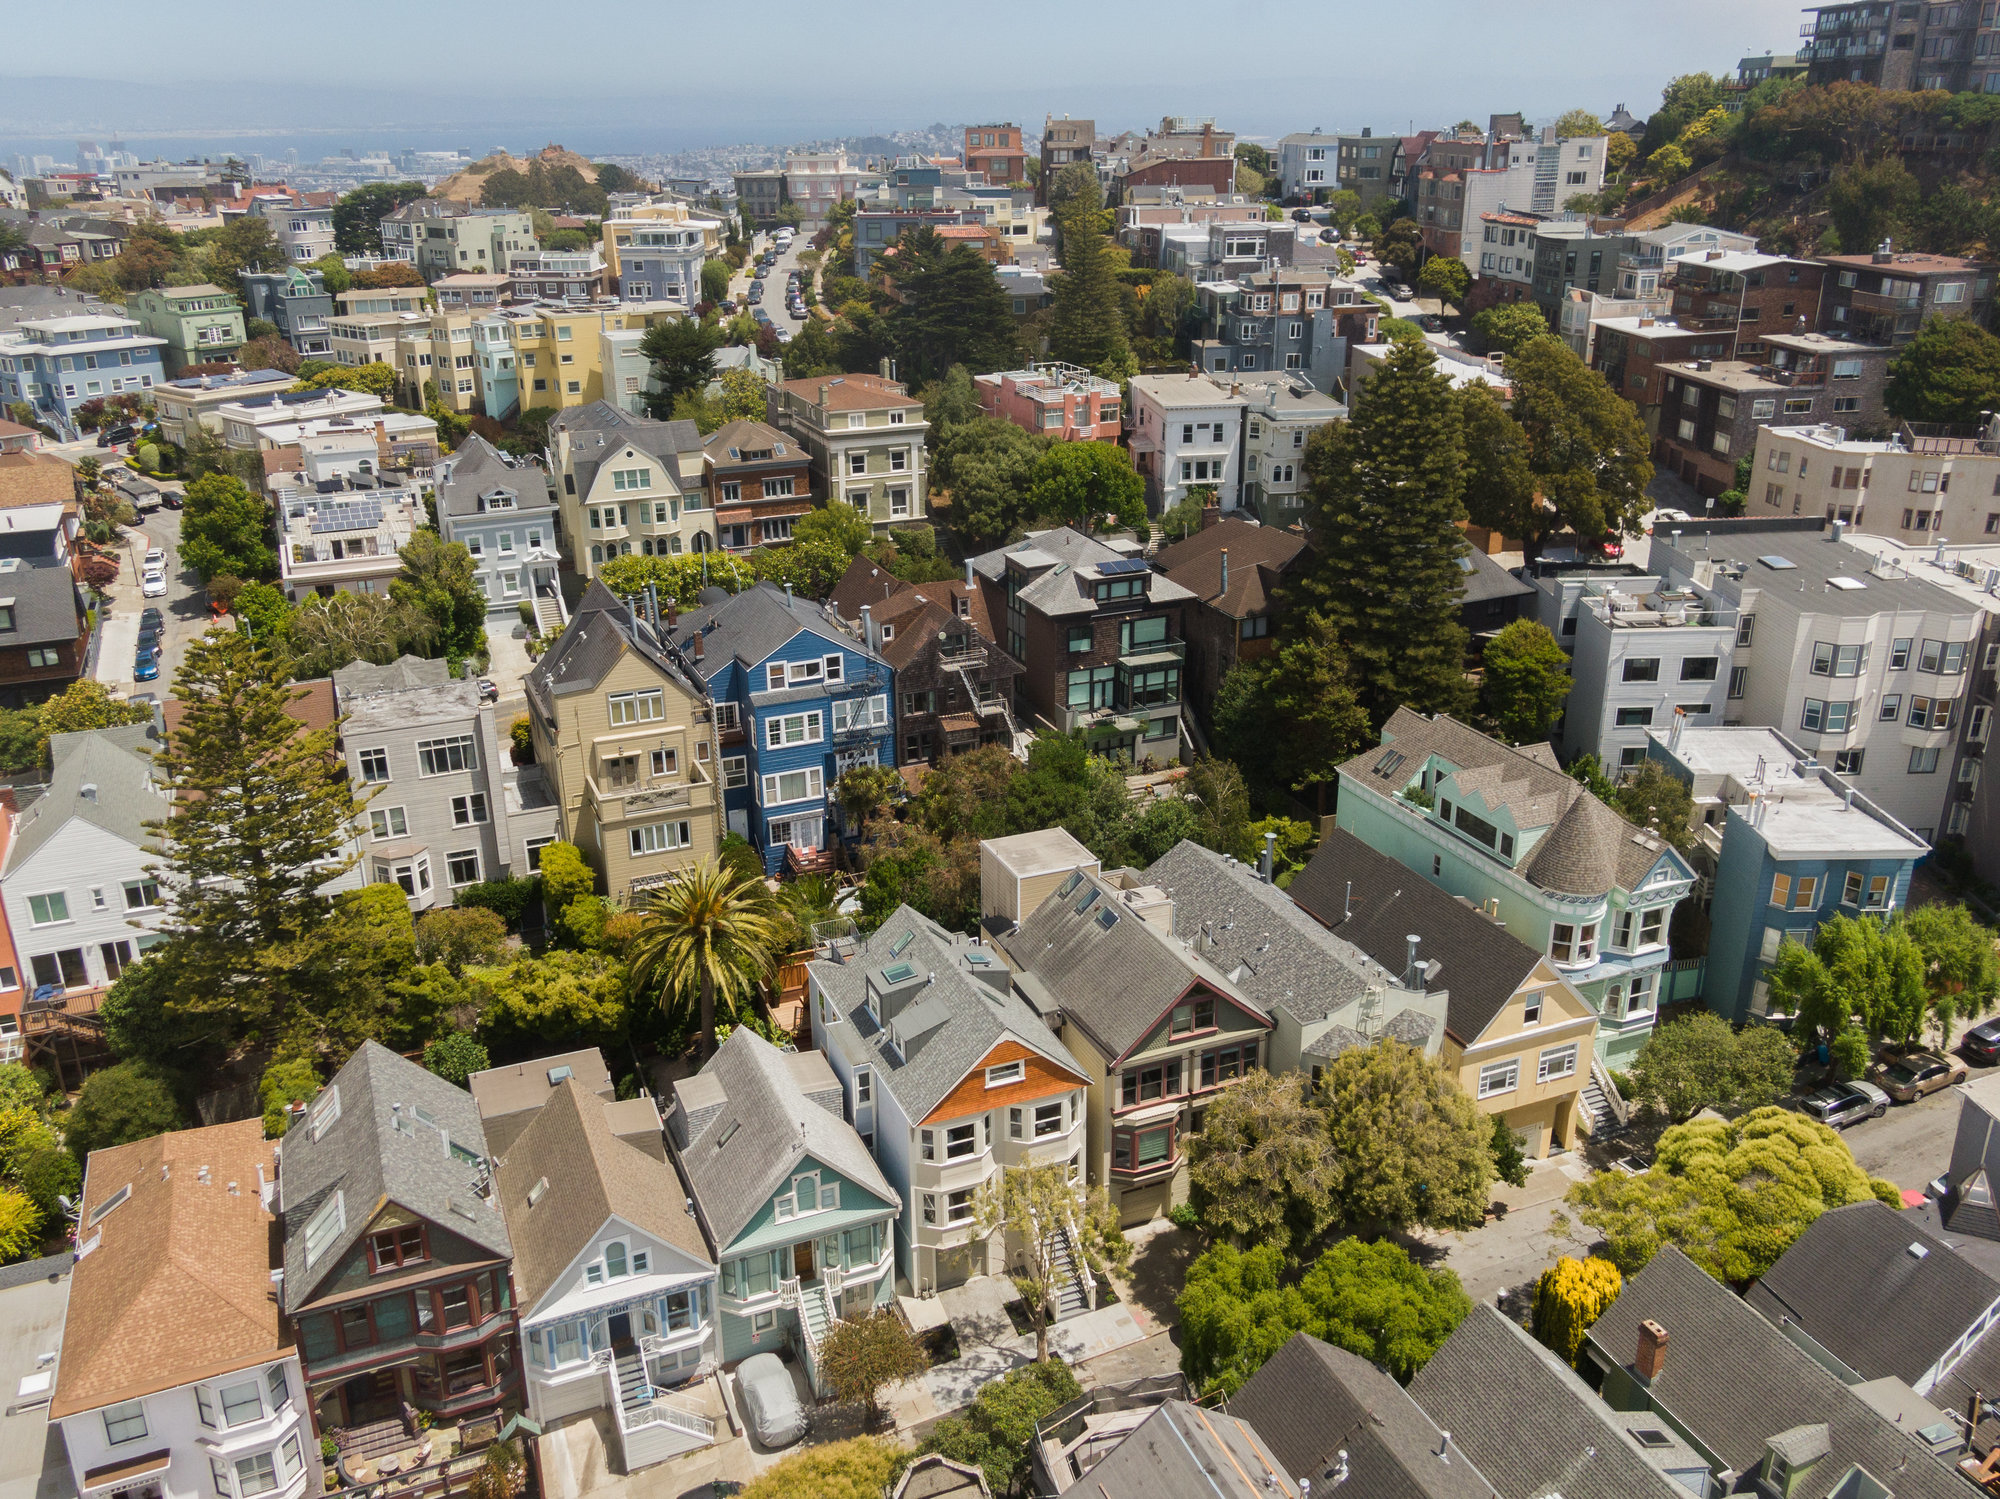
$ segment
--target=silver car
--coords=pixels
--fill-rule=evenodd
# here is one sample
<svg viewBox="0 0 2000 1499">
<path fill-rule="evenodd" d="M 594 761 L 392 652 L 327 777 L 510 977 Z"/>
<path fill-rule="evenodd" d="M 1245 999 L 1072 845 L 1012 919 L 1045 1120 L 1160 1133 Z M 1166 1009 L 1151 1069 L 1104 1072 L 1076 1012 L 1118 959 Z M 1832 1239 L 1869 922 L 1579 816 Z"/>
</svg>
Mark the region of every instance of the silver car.
<svg viewBox="0 0 2000 1499">
<path fill-rule="evenodd" d="M 743 1361 L 736 1373 L 739 1397 L 745 1421 L 757 1441 L 768 1450 L 783 1449 L 802 1439 L 810 1427 L 809 1415 L 798 1396 L 791 1372 L 775 1353 L 759 1353 Z"/>
<path fill-rule="evenodd" d="M 1880 1118 L 1886 1113 L 1891 1101 L 1887 1093 L 1870 1082 L 1855 1080 L 1826 1085 L 1804 1099 L 1801 1106 L 1808 1116 L 1837 1129 L 1867 1118 Z"/>
</svg>

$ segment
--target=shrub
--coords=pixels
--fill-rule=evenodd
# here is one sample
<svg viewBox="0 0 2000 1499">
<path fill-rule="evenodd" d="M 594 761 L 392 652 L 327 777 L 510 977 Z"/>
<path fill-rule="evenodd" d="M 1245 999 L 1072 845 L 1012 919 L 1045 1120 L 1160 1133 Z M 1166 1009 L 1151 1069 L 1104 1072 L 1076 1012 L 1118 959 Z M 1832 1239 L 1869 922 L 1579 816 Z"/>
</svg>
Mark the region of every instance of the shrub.
<svg viewBox="0 0 2000 1499">
<path fill-rule="evenodd" d="M 1617 1297 L 1623 1281 L 1619 1269 L 1611 1261 L 1594 1256 L 1580 1261 L 1564 1255 L 1537 1279 L 1531 1330 L 1536 1338 L 1572 1366 L 1588 1329 Z"/>
<path fill-rule="evenodd" d="M 1082 1394 L 1081 1387 L 1067 1365 L 1053 1359 L 1018 1368 L 983 1386 L 969 1408 L 939 1420 L 919 1449 L 980 1466 L 995 1496 L 1015 1494 L 1026 1475 L 1036 1424 L 1062 1405 Z"/>
<path fill-rule="evenodd" d="M 542 896 L 542 883 L 539 875 L 522 878 L 506 877 L 481 882 L 458 891 L 455 898 L 457 907 L 486 909 L 498 913 L 511 929 L 517 929 L 525 911 Z"/>
<path fill-rule="evenodd" d="M 265 1071 L 260 1081 L 260 1096 L 263 1103 L 263 1122 L 267 1138 L 281 1138 L 286 1132 L 290 1121 L 289 1106 L 312 1098 L 320 1088 L 320 1080 L 311 1061 L 303 1058 L 275 1060 Z"/>
<path fill-rule="evenodd" d="M 530 721 L 526 715 L 519 715 L 509 725 L 509 739 L 516 764 L 534 763 L 534 751 Z"/>
<path fill-rule="evenodd" d="M 427 1043 L 423 1055 L 423 1066 L 434 1074 L 461 1087 L 465 1086 L 470 1073 L 486 1070 L 491 1065 L 488 1050 L 473 1037 L 461 1032 L 454 1032 Z"/>
<path fill-rule="evenodd" d="M 542 851 L 540 871 L 546 908 L 551 914 L 565 912 L 576 899 L 595 893 L 596 875 L 574 844 L 559 841 L 545 846 Z"/>
<path fill-rule="evenodd" d="M 144 1061 L 127 1061 L 102 1070 L 87 1080 L 66 1123 L 65 1142 L 80 1165 L 86 1162 L 91 1151 L 143 1139 L 181 1128 L 185 1120 L 169 1075 L 164 1070 Z"/>
</svg>

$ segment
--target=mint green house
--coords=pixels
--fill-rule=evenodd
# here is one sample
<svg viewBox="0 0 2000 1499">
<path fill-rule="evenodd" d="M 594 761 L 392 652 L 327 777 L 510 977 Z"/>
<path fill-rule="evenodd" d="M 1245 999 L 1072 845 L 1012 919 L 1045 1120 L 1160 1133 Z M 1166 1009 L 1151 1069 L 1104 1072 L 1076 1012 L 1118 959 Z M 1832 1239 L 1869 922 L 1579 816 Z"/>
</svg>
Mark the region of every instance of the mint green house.
<svg viewBox="0 0 2000 1499">
<path fill-rule="evenodd" d="M 893 1300 L 895 1225 L 902 1203 L 843 1114 L 843 1091 L 821 1052 L 782 1052 L 747 1028 L 737 1028 L 698 1075 L 677 1083 L 667 1133 L 721 1271 L 718 1301 L 722 1362 L 788 1348 L 800 1358 L 816 1389 L 825 1390 L 819 1359 L 824 1340 L 835 1323 L 865 1316 Z"/>
<path fill-rule="evenodd" d="M 146 333 L 167 340 L 162 353 L 167 379 L 176 379 L 188 365 L 234 361 L 247 338 L 241 304 L 232 294 L 210 283 L 187 286 L 144 289 L 130 294 L 126 300 L 127 316 L 140 324 Z"/>
</svg>

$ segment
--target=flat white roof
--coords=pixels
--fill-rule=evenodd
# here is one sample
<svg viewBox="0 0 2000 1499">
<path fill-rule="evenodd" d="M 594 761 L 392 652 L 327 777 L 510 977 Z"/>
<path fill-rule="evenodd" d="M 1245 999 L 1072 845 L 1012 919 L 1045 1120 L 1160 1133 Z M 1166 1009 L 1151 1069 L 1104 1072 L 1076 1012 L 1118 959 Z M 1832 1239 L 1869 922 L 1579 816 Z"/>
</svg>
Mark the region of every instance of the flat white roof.
<svg viewBox="0 0 2000 1499">
<path fill-rule="evenodd" d="M 982 841 L 982 849 L 990 851 L 998 862 L 1017 878 L 1025 878 L 1098 862 L 1090 850 L 1062 827 L 1047 829 Z"/>
</svg>

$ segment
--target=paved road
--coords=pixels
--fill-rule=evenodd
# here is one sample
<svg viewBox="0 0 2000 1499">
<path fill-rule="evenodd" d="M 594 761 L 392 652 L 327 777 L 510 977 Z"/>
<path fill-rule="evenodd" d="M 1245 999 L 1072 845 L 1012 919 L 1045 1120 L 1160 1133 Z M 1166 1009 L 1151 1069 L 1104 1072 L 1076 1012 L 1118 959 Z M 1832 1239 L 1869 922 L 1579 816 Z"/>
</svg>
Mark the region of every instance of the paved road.
<svg viewBox="0 0 2000 1499">
<path fill-rule="evenodd" d="M 791 247 L 781 255 L 766 278 L 764 298 L 759 305 L 768 313 L 775 327 L 794 333 L 804 326 L 803 320 L 791 317 L 785 306 L 785 290 L 787 274 L 799 266 L 799 255 L 811 248 L 808 238 L 801 234 L 794 237 Z M 752 279 L 754 257 L 731 282 L 731 294 L 743 307 Z M 772 243 L 771 236 L 760 234 L 755 242 L 759 254 Z"/>
<path fill-rule="evenodd" d="M 1961 1104 L 1956 1090 L 1947 1089 L 1911 1104 L 1892 1104 L 1883 1119 L 1863 1121 L 1846 1129 L 1842 1134 L 1858 1163 L 1872 1175 L 1884 1177 L 1906 1190 L 1920 1190 L 1948 1167 Z M 1976 1080 L 2000 1069 L 1971 1065 L 1969 1079 Z M 1962 1053 L 1953 1053 L 1955 1061 L 1966 1061 Z"/>
<path fill-rule="evenodd" d="M 104 617 L 104 633 L 94 677 L 118 693 L 149 692 L 164 700 L 189 643 L 207 629 L 209 622 L 206 595 L 194 573 L 183 566 L 180 555 L 181 512 L 164 509 L 142 516 L 137 528 L 120 528 L 121 568 Z M 146 606 L 160 608 L 165 619 L 164 648 L 159 679 L 135 683 L 133 671 L 140 615 Z M 156 545 L 167 554 L 168 595 L 164 598 L 144 599 L 141 593 L 140 576 L 145 552 Z"/>
</svg>

